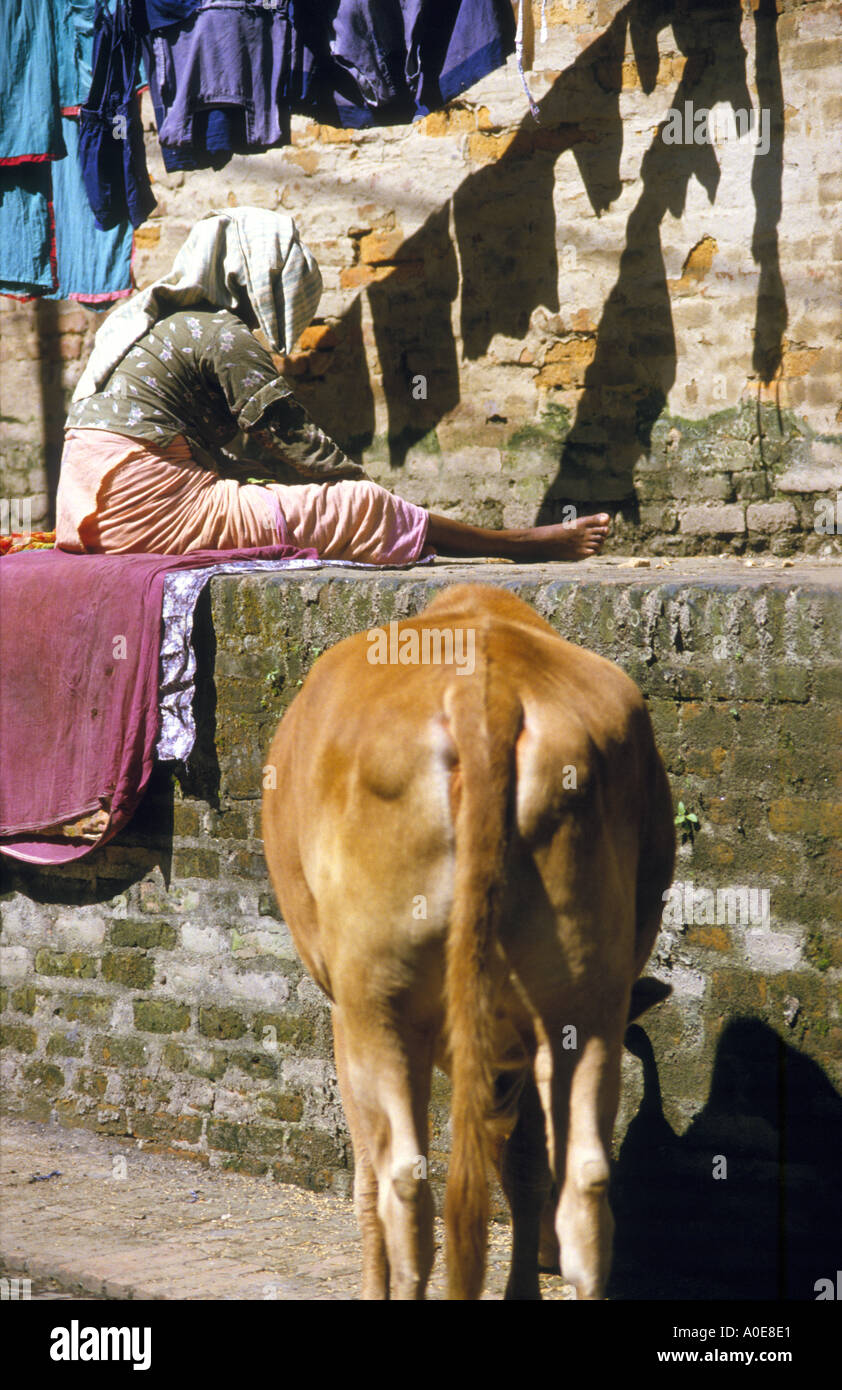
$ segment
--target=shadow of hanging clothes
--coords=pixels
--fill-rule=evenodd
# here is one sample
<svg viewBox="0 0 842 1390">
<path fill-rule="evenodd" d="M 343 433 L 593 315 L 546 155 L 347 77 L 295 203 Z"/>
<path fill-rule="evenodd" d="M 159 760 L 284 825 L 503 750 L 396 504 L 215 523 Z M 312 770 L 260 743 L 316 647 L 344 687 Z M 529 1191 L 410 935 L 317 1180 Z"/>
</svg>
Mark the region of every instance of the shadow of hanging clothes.
<svg viewBox="0 0 842 1390">
<path fill-rule="evenodd" d="M 682 129 L 681 142 L 667 143 L 668 116 L 659 125 L 640 167 L 642 191 L 630 216 L 617 279 L 606 300 L 596 334 L 595 355 L 587 368 L 575 418 L 562 450 L 559 473 L 547 491 L 537 518 L 542 523 L 557 519 L 563 500 L 620 503 L 634 497 L 634 468 L 640 457 L 650 453 L 653 426 L 664 408 L 676 377 L 677 355 L 670 294 L 661 244 L 661 223 L 668 212 L 677 219 L 683 215 L 689 183 L 695 176 L 713 204 L 721 175 L 713 145 Z M 722 103 L 745 110 L 752 106 L 746 82 L 746 54 L 740 35 L 741 12 L 737 1 L 694 12 L 650 9 L 649 18 L 656 31 L 671 21 L 677 45 L 687 61 L 668 110 L 684 114 L 689 102 L 696 113 Z M 637 36 L 645 56 L 650 30 Z"/>
<path fill-rule="evenodd" d="M 361 452 L 372 443 L 374 435 L 374 401 L 363 337 L 361 300 L 358 296 L 349 305 L 333 329 L 336 344 L 330 348 L 329 364 L 325 361 L 326 376 L 312 375 L 320 366 L 312 357 L 303 363 L 310 374 L 299 377 L 287 368 L 285 373 L 294 393 L 324 431 L 355 461 L 360 461 Z M 274 480 L 295 484 L 303 482 L 300 474 L 290 467 L 285 477 L 280 469 L 276 458 L 271 464 Z M 247 440 L 247 454 L 259 459 L 260 455 Z M 316 347 L 315 358 L 319 357 L 320 349 Z"/>
<path fill-rule="evenodd" d="M 842 1139 L 842 1100 L 818 1065 L 791 1046 L 759 1019 L 741 1018 L 728 1023 L 719 1041 L 707 1104 L 682 1136 L 677 1136 L 664 1117 L 656 1062 L 649 1037 L 637 1024 L 627 1030 L 626 1047 L 643 1062 L 644 1096 L 637 1114 L 629 1126 L 612 1176 L 611 1202 L 616 1224 L 613 1268 L 607 1296 L 618 1299 L 814 1300 L 816 1280 L 834 1277 L 842 1235 L 842 1209 L 838 1181 L 838 1156 Z"/>
<path fill-rule="evenodd" d="M 495 332 L 523 337 L 535 306 L 558 307 L 556 229 L 553 199 L 555 161 L 564 150 L 573 149 L 593 206 L 600 212 L 621 192 L 618 169 L 623 137 L 618 105 L 626 31 L 625 10 L 605 33 L 571 66 L 541 103 L 541 127 L 528 114 L 506 155 L 467 179 L 454 196 L 455 231 L 462 265 L 461 330 L 465 357 L 481 357 Z M 449 205 L 431 214 L 422 226 L 399 247 L 392 260 L 373 268 L 378 278 L 367 288 L 388 413 L 388 447 L 391 466 L 403 466 L 409 449 L 433 429 L 460 401 L 459 365 L 452 324 L 452 305 L 459 291 L 459 265 L 449 230 Z M 346 449 L 350 437 L 358 450 L 371 442 L 356 427 L 350 432 L 343 403 L 334 426 L 332 393 L 314 387 L 311 397 L 313 412 Z M 342 319 L 343 326 L 359 308 L 357 303 Z M 366 372 L 366 401 L 372 400 Z"/>
<path fill-rule="evenodd" d="M 400 246 L 395 260 L 367 290 L 388 411 L 388 445 L 391 466 L 402 466 L 411 447 L 421 439 L 460 401 L 459 367 L 452 327 L 451 307 L 458 291 L 459 276 L 455 252 L 449 233 L 449 209 L 445 207 L 428 217 L 424 224 Z"/>
<path fill-rule="evenodd" d="M 621 194 L 619 170 L 623 139 L 619 107 L 627 23 L 625 8 L 606 30 L 557 80 L 538 104 L 540 125 L 528 112 L 502 155 L 466 179 L 453 196 L 454 216 L 462 273 L 460 316 L 464 356 L 473 360 L 484 355 L 495 333 L 522 339 L 528 330 L 532 313 L 537 306 L 558 310 L 558 233 L 554 203 L 555 167 L 559 157 L 569 149 L 576 160 L 591 205 L 598 216 Z M 494 136 L 477 133 L 476 140 L 489 142 L 489 154 L 492 159 Z"/>
<path fill-rule="evenodd" d="M 55 525 L 55 501 L 63 447 L 66 406 L 62 380 L 61 340 L 58 304 L 54 299 L 39 298 L 35 303 L 34 313 L 38 345 L 38 368 L 41 414 L 41 431 L 46 487 L 49 499 L 49 525 Z"/>
<path fill-rule="evenodd" d="M 777 229 L 782 210 L 783 149 L 784 137 L 784 108 L 777 29 L 776 0 L 760 0 L 754 13 L 756 76 L 759 117 L 768 116 L 769 149 L 764 151 L 758 146 L 752 170 L 752 189 L 755 205 L 755 222 L 752 243 L 752 255 L 760 270 L 754 334 L 753 368 L 765 385 L 772 381 L 781 366 L 783 351 L 783 334 L 788 321 L 787 301 L 780 265 Z"/>
</svg>

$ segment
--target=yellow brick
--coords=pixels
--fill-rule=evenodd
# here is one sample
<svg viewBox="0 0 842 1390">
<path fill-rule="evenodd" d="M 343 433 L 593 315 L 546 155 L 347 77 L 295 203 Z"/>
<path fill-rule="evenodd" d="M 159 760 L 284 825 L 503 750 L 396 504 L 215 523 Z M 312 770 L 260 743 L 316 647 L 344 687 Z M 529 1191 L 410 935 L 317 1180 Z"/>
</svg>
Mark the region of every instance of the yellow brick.
<svg viewBox="0 0 842 1390">
<path fill-rule="evenodd" d="M 595 357 L 597 345 L 596 335 L 583 338 L 576 338 L 552 344 L 545 354 L 544 363 L 536 378 L 536 384 L 546 387 L 551 386 L 569 388 L 583 385 L 586 370 Z"/>
<path fill-rule="evenodd" d="M 577 26 L 589 24 L 593 21 L 592 8 L 583 0 L 579 0 L 575 5 L 569 0 L 551 0 L 546 9 L 546 16 L 548 27 L 556 25 L 573 25 Z M 536 31 L 539 27 L 540 20 L 535 25 Z"/>
<path fill-rule="evenodd" d="M 390 266 L 376 266 L 360 264 L 355 266 L 343 268 L 340 272 L 340 284 L 343 289 L 355 289 L 364 287 L 370 284 L 388 277 L 392 270 Z"/>
<path fill-rule="evenodd" d="M 135 230 L 134 237 L 135 247 L 141 249 L 146 249 L 154 246 L 160 241 L 161 228 L 159 223 L 147 223 L 139 227 Z"/>
<path fill-rule="evenodd" d="M 727 845 L 718 843 L 711 846 L 709 852 L 712 857 L 719 866 L 724 867 L 733 864 L 735 857 L 733 849 Z"/>
<path fill-rule="evenodd" d="M 822 348 L 806 346 L 802 344 L 792 344 L 784 339 L 782 373 L 786 377 L 800 377 L 807 374 L 822 353 Z"/>
<path fill-rule="evenodd" d="M 584 310 L 578 310 L 572 315 L 571 323 L 573 330 L 578 333 L 595 333 L 597 326 L 588 311 Z"/>
<path fill-rule="evenodd" d="M 507 132 L 497 135 L 476 131 L 468 137 L 468 150 L 469 158 L 475 163 L 483 165 L 495 162 L 503 156 L 517 138 L 517 132 Z"/>
<path fill-rule="evenodd" d="M 467 108 L 454 107 L 431 113 L 418 123 L 421 133 L 431 137 L 438 138 L 475 130 L 477 125 L 477 112 Z"/>
<path fill-rule="evenodd" d="M 396 219 L 394 211 L 390 210 L 385 212 L 377 204 L 369 203 L 357 208 L 357 216 L 362 226 L 381 231 L 388 231 L 394 229 Z"/>
<path fill-rule="evenodd" d="M 667 280 L 670 291 L 674 293 L 685 293 L 696 289 L 705 279 L 711 267 L 718 245 L 713 237 L 706 235 L 690 251 L 686 259 L 679 280 Z"/>
<path fill-rule="evenodd" d="M 299 351 L 310 351 L 318 349 L 323 350 L 335 347 L 338 341 L 335 331 L 329 324 L 313 324 L 304 329 L 300 337 L 298 344 Z"/>
<path fill-rule="evenodd" d="M 352 131 L 348 129 L 336 128 L 325 125 L 315 124 L 312 129 L 312 135 L 321 142 L 330 144 L 351 143 L 352 139 Z"/>
<path fill-rule="evenodd" d="M 730 755 L 730 751 L 722 747 L 717 747 L 711 750 L 711 759 L 714 771 L 718 774 L 722 769 Z"/>
<path fill-rule="evenodd" d="M 386 233 L 374 232 L 361 238 L 360 245 L 361 262 L 372 265 L 376 265 L 392 261 L 396 258 L 405 240 L 402 232 L 398 230 Z"/>
<path fill-rule="evenodd" d="M 771 830 L 782 833 L 803 833 L 842 837 L 842 803 L 826 802 L 812 802 L 787 798 L 783 798 L 771 803 L 769 810 L 769 822 Z"/>
<path fill-rule="evenodd" d="M 332 359 L 330 353 L 320 352 L 293 353 L 287 360 L 287 369 L 293 376 L 319 376 L 324 374 L 330 366 Z"/>
<path fill-rule="evenodd" d="M 286 159 L 295 164 L 306 174 L 312 174 L 318 170 L 320 162 L 319 156 L 311 149 L 292 149 L 285 151 Z"/>
</svg>

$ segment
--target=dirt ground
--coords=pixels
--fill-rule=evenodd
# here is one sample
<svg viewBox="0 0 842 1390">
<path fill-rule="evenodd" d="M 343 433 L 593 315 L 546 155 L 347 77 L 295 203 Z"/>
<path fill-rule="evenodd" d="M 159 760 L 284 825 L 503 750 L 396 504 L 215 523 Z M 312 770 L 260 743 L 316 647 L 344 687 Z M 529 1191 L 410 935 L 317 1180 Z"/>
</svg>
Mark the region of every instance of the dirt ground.
<svg viewBox="0 0 842 1390">
<path fill-rule="evenodd" d="M 5 1275 L 31 1278 L 33 1299 L 89 1298 L 191 1300 L 352 1300 L 358 1298 L 360 1248 L 351 1201 L 328 1194 L 317 1194 L 267 1179 L 203 1169 L 191 1163 L 140 1150 L 78 1130 L 72 1131 L 6 1119 L 0 1133 L 0 1264 Z M 508 1265 L 509 1233 L 505 1227 L 491 1225 L 485 1300 L 502 1299 Z M 437 1257 L 428 1297 L 446 1299 L 442 1222 L 436 1221 Z M 542 1293 L 549 1301 L 570 1298 L 573 1292 L 559 1277 L 542 1276 Z"/>
</svg>

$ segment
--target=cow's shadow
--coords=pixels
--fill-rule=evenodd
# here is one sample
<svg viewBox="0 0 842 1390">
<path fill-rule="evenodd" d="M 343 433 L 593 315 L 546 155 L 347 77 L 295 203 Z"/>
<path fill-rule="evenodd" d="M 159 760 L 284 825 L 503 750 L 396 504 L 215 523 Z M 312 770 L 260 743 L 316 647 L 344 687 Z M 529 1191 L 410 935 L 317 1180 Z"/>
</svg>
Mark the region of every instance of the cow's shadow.
<svg viewBox="0 0 842 1390">
<path fill-rule="evenodd" d="M 664 1117 L 657 1067 L 651 1042 L 639 1024 L 628 1028 L 625 1045 L 642 1061 L 644 1081 L 643 1100 L 626 1133 L 613 1174 L 611 1202 L 616 1222 L 613 1268 L 607 1296 L 613 1299 L 813 1300 L 817 1279 L 834 1278 L 842 1250 L 842 1196 L 839 1183 L 839 1156 L 842 1151 L 842 1100 L 820 1067 L 755 1018 L 731 1020 L 719 1040 L 708 1101 L 684 1134 L 678 1137 Z"/>
</svg>

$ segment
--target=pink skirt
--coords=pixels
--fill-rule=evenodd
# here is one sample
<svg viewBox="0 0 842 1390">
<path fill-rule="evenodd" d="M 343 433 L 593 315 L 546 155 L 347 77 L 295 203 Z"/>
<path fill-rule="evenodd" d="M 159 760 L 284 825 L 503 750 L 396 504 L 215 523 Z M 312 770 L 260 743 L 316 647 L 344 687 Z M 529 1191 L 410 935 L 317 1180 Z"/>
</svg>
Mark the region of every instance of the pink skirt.
<svg viewBox="0 0 842 1390">
<path fill-rule="evenodd" d="M 296 485 L 240 483 L 222 478 L 196 463 L 182 435 L 161 449 L 146 441 L 97 429 L 66 430 L 57 500 L 56 545 L 63 550 L 93 553 L 129 552 L 178 554 L 200 549 L 236 549 L 286 543 L 316 550 L 324 559 L 345 559 L 385 565 L 407 564 L 433 551 L 425 545 L 429 519 L 427 511 L 394 495 L 369 480 L 344 480 Z"/>
</svg>

